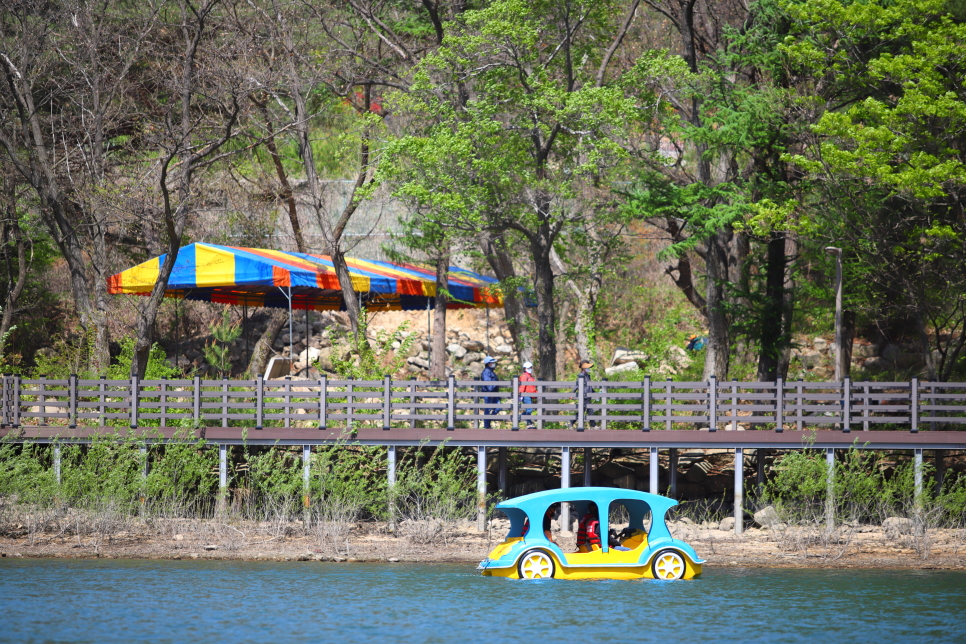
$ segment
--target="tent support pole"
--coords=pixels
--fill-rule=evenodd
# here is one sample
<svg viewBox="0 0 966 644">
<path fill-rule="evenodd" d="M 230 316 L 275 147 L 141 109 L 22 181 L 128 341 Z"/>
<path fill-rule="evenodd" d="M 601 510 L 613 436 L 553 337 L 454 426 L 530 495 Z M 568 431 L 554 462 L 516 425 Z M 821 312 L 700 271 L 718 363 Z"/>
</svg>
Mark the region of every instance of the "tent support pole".
<svg viewBox="0 0 966 644">
<path fill-rule="evenodd" d="M 286 289 L 280 286 L 278 288 L 286 298 L 288 302 L 289 342 L 289 365 L 290 371 L 292 365 L 294 362 L 292 354 L 293 350 L 293 345 L 292 341 L 293 329 L 292 301 L 291 286 L 289 285 Z"/>
<path fill-rule="evenodd" d="M 242 332 L 244 336 L 245 340 L 245 354 L 246 360 L 248 357 L 249 347 L 248 324 L 247 299 L 243 305 L 243 317 Z"/>
<path fill-rule="evenodd" d="M 486 312 L 486 355 L 491 355 L 490 344 L 490 308 L 487 303 Z"/>
<path fill-rule="evenodd" d="M 431 331 L 431 313 L 430 298 L 427 298 L 427 340 L 429 356 L 429 364 L 432 365 L 432 344 L 433 346 Z"/>
</svg>

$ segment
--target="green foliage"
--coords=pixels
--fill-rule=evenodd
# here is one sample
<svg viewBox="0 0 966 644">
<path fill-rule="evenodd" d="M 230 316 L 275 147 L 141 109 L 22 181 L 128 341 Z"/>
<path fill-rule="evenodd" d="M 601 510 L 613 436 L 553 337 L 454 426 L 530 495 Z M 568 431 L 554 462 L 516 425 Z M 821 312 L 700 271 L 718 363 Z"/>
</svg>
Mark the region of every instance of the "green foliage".
<svg viewBox="0 0 966 644">
<path fill-rule="evenodd" d="M 367 338 L 368 319 L 364 307 L 360 315 L 358 337 L 349 337 L 350 350 L 344 356 L 333 356 L 332 361 L 336 372 L 342 379 L 379 380 L 386 374 L 393 375 L 405 367 L 409 350 L 416 340 L 416 334 L 408 333 L 409 323 L 405 322 L 393 333 L 380 329 L 374 338 Z M 399 342 L 400 346 L 397 350 L 391 346 L 395 342 Z"/>
<path fill-rule="evenodd" d="M 165 352 L 156 342 L 151 348 L 147 367 L 145 373 L 144 380 L 158 380 L 166 377 L 171 378 L 180 375 L 179 371 L 168 364 Z M 121 352 L 116 361 L 109 369 L 107 376 L 110 379 L 124 380 L 130 378 L 130 370 L 133 359 L 135 339 L 130 337 L 120 339 Z"/>
<path fill-rule="evenodd" d="M 473 458 L 460 448 L 453 448 L 442 445 L 433 448 L 421 447 L 408 450 L 400 463 L 397 473 L 397 484 L 392 491 L 397 509 L 401 517 L 415 521 L 434 521 L 449 522 L 468 518 L 475 513 L 477 498 L 475 487 L 476 477 Z"/>
<path fill-rule="evenodd" d="M 204 356 L 208 363 L 225 377 L 229 375 L 231 368 L 231 361 L 230 357 L 231 345 L 241 334 L 240 324 L 231 321 L 231 312 L 226 308 L 223 312 L 221 321 L 210 326 L 210 334 L 214 338 L 214 342 L 206 344 L 203 349 Z"/>
</svg>

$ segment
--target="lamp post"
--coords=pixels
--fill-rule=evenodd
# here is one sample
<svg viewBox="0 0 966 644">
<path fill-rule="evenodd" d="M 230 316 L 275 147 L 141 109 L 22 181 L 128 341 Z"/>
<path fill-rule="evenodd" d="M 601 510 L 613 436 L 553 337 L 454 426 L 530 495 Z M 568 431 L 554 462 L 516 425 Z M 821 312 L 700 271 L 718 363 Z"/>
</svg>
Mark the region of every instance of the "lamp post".
<svg viewBox="0 0 966 644">
<path fill-rule="evenodd" d="M 842 249 L 835 247 L 826 247 L 825 251 L 836 255 L 835 331 L 834 347 L 835 355 L 835 381 L 842 382 L 844 375 L 844 368 L 843 359 L 844 353 L 842 343 L 842 323 L 843 319 L 842 304 L 842 292 L 843 288 L 842 269 Z"/>
</svg>

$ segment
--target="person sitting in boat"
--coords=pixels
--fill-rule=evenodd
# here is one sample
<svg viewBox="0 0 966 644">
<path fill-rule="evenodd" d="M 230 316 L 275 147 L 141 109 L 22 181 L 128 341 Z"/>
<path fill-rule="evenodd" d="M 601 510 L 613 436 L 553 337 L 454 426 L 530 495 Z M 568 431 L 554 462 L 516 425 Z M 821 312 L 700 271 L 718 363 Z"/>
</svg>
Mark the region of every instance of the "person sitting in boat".
<svg viewBox="0 0 966 644">
<path fill-rule="evenodd" d="M 586 513 L 579 522 L 577 536 L 577 552 L 590 552 L 601 549 L 601 542 L 599 516 L 599 512 L 595 502 L 590 502 Z"/>
<path fill-rule="evenodd" d="M 543 529 L 546 539 L 552 543 L 559 545 L 554 539 L 552 534 L 551 523 L 555 513 L 554 506 L 550 505 L 546 511 L 543 520 Z M 529 519 L 525 519 L 521 534 L 521 537 L 525 537 L 530 529 Z"/>
</svg>

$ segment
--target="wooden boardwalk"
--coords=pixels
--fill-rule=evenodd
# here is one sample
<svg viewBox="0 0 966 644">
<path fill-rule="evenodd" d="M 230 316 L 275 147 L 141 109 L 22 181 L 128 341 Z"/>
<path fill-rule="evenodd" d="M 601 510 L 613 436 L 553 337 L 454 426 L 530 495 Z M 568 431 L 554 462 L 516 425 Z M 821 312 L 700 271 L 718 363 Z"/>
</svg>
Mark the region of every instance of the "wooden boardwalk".
<svg viewBox="0 0 966 644">
<path fill-rule="evenodd" d="M 505 491 L 508 448 L 537 447 L 561 449 L 561 486 L 570 488 L 572 450 L 617 447 L 649 450 L 649 491 L 658 494 L 659 452 L 666 449 L 670 457 L 670 495 L 676 495 L 677 451 L 689 448 L 730 449 L 735 453 L 734 500 L 735 531 L 742 532 L 744 510 L 744 450 L 822 449 L 832 477 L 836 449 L 912 450 L 918 491 L 922 489 L 923 452 L 930 449 L 939 466 L 948 450 L 966 450 L 966 383 L 896 382 L 725 382 L 593 381 L 591 395 L 573 381 L 533 382 L 536 392 L 521 400 L 518 380 L 495 382 L 498 392 L 484 392 L 479 381 L 355 380 L 142 380 L 24 379 L 0 376 L 0 440 L 52 444 L 55 473 L 60 473 L 60 445 L 98 440 L 138 440 L 143 444 L 202 439 L 219 450 L 221 490 L 227 491 L 227 452 L 234 444 L 301 446 L 307 485 L 313 446 L 351 443 L 386 447 L 389 484 L 394 484 L 397 447 L 443 444 L 476 449 L 480 529 L 485 516 L 487 450 L 498 450 L 500 489 Z M 759 480 L 763 480 L 762 458 L 757 458 Z M 582 483 L 590 485 L 589 469 Z"/>
</svg>

